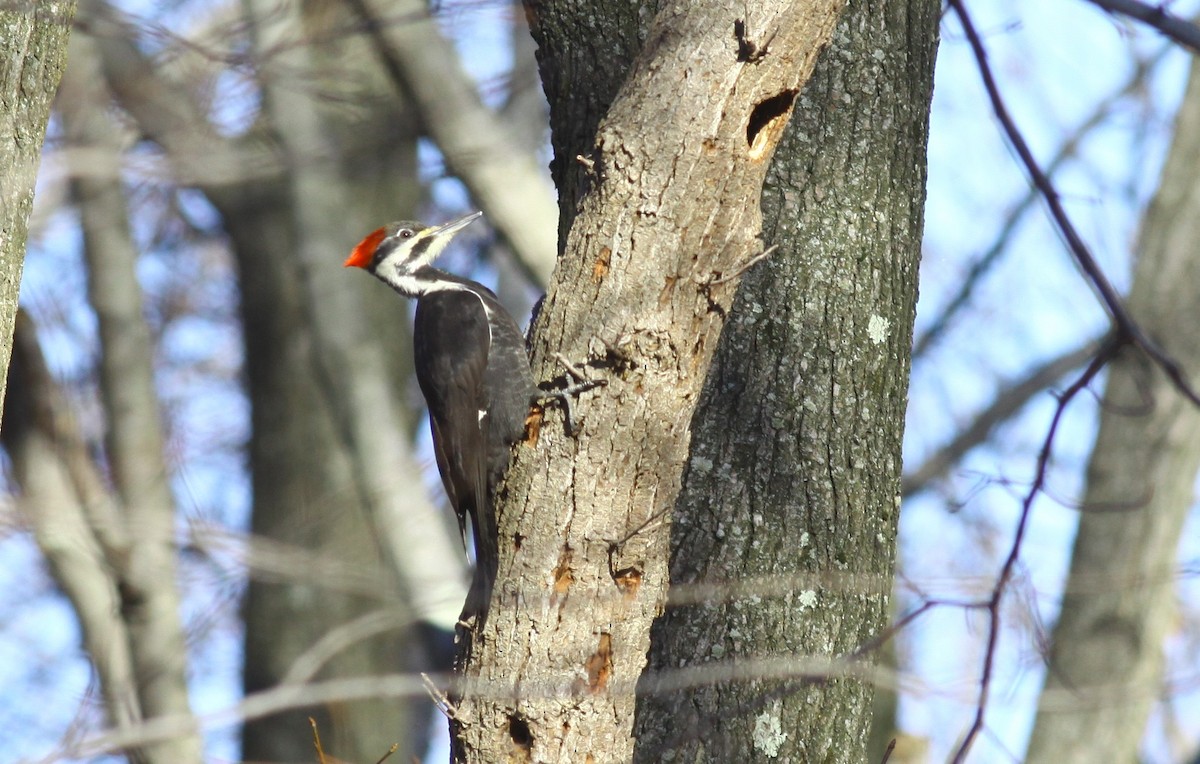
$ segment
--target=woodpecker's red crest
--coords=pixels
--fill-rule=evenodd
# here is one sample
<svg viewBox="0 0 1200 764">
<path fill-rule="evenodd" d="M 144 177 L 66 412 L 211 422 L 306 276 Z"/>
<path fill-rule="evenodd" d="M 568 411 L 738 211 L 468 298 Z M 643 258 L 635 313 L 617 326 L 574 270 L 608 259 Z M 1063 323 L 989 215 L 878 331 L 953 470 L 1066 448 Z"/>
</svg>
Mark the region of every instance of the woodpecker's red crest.
<svg viewBox="0 0 1200 764">
<path fill-rule="evenodd" d="M 357 267 L 366 269 L 370 264 L 376 250 L 386 235 L 386 228 L 380 227 L 369 234 L 355 246 L 352 252 L 344 263 L 344 267 Z"/>
</svg>

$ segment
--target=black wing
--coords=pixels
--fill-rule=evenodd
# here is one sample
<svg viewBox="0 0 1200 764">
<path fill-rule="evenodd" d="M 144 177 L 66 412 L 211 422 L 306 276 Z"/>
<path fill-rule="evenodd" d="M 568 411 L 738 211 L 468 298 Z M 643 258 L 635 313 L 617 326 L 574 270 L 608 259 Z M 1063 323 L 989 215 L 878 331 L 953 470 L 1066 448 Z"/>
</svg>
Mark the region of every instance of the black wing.
<svg viewBox="0 0 1200 764">
<path fill-rule="evenodd" d="M 418 302 L 414 326 L 414 351 L 416 374 L 428 407 L 436 459 L 444 486 L 465 537 L 465 518 L 470 514 L 478 536 L 479 510 L 487 504 L 486 424 L 481 413 L 486 409 L 485 374 L 491 342 L 486 312 L 478 297 L 466 292 L 446 291 L 423 296 Z"/>
<path fill-rule="evenodd" d="M 511 456 L 511 447 L 524 438 L 526 421 L 536 389 L 530 368 L 524 337 L 514 320 L 490 293 L 485 292 L 481 298 L 487 306 L 491 320 L 491 346 L 488 359 L 487 379 L 503 380 L 503 384 L 493 384 L 486 391 L 489 415 L 487 419 L 486 435 L 489 447 L 488 462 L 488 491 L 493 492 L 507 469 Z"/>
</svg>

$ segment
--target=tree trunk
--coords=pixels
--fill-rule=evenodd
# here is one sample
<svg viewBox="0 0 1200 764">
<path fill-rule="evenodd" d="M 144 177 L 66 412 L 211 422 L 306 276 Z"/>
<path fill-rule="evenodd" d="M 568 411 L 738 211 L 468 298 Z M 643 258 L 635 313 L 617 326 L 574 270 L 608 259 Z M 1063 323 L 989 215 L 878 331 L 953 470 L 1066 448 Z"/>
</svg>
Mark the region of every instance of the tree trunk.
<svg viewBox="0 0 1200 764">
<path fill-rule="evenodd" d="M 761 57 L 734 38 L 735 17 L 711 1 L 673 4 L 654 16 L 643 38 L 634 15 L 625 26 L 606 3 L 540 2 L 529 6 L 551 110 L 565 248 L 534 330 L 534 370 L 541 379 L 559 376 L 554 353 L 560 353 L 609 383 L 576 406 L 583 428 L 573 437 L 563 433 L 558 414 L 546 417 L 538 437 L 519 449 L 498 507 L 499 575 L 486 618 L 473 635 L 455 709 L 455 757 L 465 761 L 629 761 L 632 757 L 633 687 L 645 663 L 651 621 L 661 610 L 665 596 L 669 515 L 679 491 L 694 407 L 742 268 L 761 251 L 759 201 L 766 169 L 794 102 L 843 5 L 830 2 L 765 2 L 754 5 L 748 35 L 770 47 Z M 630 61 L 621 57 L 641 47 L 626 78 L 612 79 Z"/>
<path fill-rule="evenodd" d="M 6 408 L 0 438 L 11 461 L 13 479 L 20 488 L 17 505 L 62 592 L 70 599 L 79 623 L 81 641 L 95 668 L 110 725 L 124 731 L 144 719 L 128 625 L 121 613 L 121 594 L 112 551 L 128 547 L 102 475 L 97 469 L 68 403 L 46 367 L 31 318 L 18 312 L 14 340 Z M 108 538 L 96 531 L 102 523 L 107 525 Z M 119 543 L 104 543 L 117 537 Z"/>
<path fill-rule="evenodd" d="M 182 621 L 176 569 L 175 505 L 169 482 L 154 366 L 155 349 L 143 313 L 142 295 L 136 272 L 137 253 L 119 173 L 120 131 L 108 113 L 108 91 L 99 84 L 99 69 L 92 41 L 82 36 L 72 42 L 72 62 L 63 83 L 60 111 L 65 139 L 77 160 L 72 163 L 71 191 L 80 214 L 90 301 L 95 311 L 100 337 L 99 379 L 106 418 L 105 455 L 119 501 L 128 544 L 112 562 L 120 581 L 121 611 L 127 623 L 142 712 L 146 718 L 189 714 L 186 641 Z M 146 762 L 199 762 L 202 742 L 194 732 L 145 749 Z"/>
<path fill-rule="evenodd" d="M 1100 414 L 1100 428 L 1087 470 L 1087 486 L 1059 621 L 1054 629 L 1045 684 L 1027 758 L 1031 762 L 1135 762 L 1151 708 L 1161 694 L 1164 642 L 1175 608 L 1176 556 L 1183 524 L 1193 503 L 1195 479 L 1200 463 L 1200 411 L 1180 396 L 1161 370 L 1136 350 L 1126 349 L 1111 364 Z M 1200 160 L 1200 64 L 1194 63 L 1158 191 L 1143 222 L 1128 309 L 1146 333 L 1160 343 L 1194 381 L 1200 368 L 1200 332 L 1194 319 L 1200 301 L 1200 260 L 1195 253 L 1195 242 L 1200 235 L 1200 186 L 1194 172 Z"/>
<path fill-rule="evenodd" d="M 646 690 L 690 667 L 718 668 L 732 677 L 640 699 L 637 761 L 864 761 L 873 687 L 851 674 L 809 675 L 809 665 L 831 665 L 877 635 L 886 622 L 894 561 L 902 440 L 922 229 L 928 123 L 940 3 L 875 0 L 850 4 L 806 89 L 773 163 L 763 195 L 765 239 L 781 248 L 769 261 L 751 271 L 739 289 L 693 423 L 690 457 L 672 528 L 671 604 L 654 628 Z M 738 665 L 777 665 L 779 675 L 739 674 Z"/>
<path fill-rule="evenodd" d="M 283 178 L 261 197 L 246 193 L 247 205 L 225 195 L 218 196 L 241 266 L 254 438 L 251 449 L 255 501 L 253 534 L 282 543 L 312 562 L 299 578 L 253 579 L 246 603 L 246 690 L 251 692 L 310 677 L 364 677 L 429 666 L 404 648 L 414 613 L 406 607 L 392 563 L 453 584 L 462 571 L 462 555 L 431 511 L 409 449 L 411 434 L 391 353 L 407 357 L 405 306 L 390 294 L 367 295 L 370 286 L 340 271 L 342 256 L 364 232 L 384 221 L 368 217 L 385 213 L 379 190 L 392 190 L 388 218 L 414 206 L 416 195 L 400 190 L 416 144 L 406 120 L 396 116 L 371 124 L 360 118 L 358 128 L 393 140 L 364 146 L 360 155 L 334 137 L 348 133 L 344 108 L 323 103 L 322 89 L 334 86 L 343 98 L 362 103 L 390 95 L 390 85 L 375 77 L 363 39 L 348 40 L 335 52 L 310 43 L 307 13 L 319 11 L 317 4 L 248 3 L 254 22 L 266 123 L 284 159 Z M 348 761 L 375 761 L 398 741 L 406 759 L 421 747 L 413 735 L 416 704 L 383 699 L 323 708 L 316 714 L 330 753 Z M 248 759 L 299 761 L 311 758 L 311 740 L 305 719 L 313 710 L 301 709 L 246 724 L 242 755 Z M 357 60 L 354 80 L 331 82 L 316 61 L 336 57 L 343 67 Z M 324 663 L 296 674 L 318 645 L 353 636 Z M 428 595 L 447 592 L 437 579 L 409 593 L 422 607 L 420 617 L 432 617 Z M 444 629 L 452 626 L 463 588 L 442 611 Z M 382 165 L 398 170 L 395 177 L 354 182 Z M 390 535 L 408 526 L 407 540 L 389 545 Z"/>
<path fill-rule="evenodd" d="M 65 62 L 67 43 L 76 5 L 73 0 L 19 0 L 0 7 L 0 410 L 2 414 L 8 366 L 12 351 L 12 341 L 35 182 L 52 100 L 59 84 Z"/>
</svg>

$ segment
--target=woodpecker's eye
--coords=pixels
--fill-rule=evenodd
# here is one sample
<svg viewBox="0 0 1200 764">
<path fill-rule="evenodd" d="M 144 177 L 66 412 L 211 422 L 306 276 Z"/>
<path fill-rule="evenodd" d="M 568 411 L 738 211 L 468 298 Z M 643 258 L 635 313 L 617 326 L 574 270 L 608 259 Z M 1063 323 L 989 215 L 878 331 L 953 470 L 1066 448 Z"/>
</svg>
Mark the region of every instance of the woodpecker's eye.
<svg viewBox="0 0 1200 764">
<path fill-rule="evenodd" d="M 414 236 L 414 231 L 410 229 L 405 228 L 398 231 L 398 236 L 403 239 L 407 239 Z"/>
</svg>

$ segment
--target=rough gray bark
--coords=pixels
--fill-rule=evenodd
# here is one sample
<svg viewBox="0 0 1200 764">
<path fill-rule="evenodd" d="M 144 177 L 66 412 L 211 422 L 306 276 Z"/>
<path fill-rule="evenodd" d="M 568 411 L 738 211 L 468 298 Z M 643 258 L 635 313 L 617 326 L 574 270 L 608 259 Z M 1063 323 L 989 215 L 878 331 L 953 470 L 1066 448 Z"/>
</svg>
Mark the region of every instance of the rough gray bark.
<svg viewBox="0 0 1200 764">
<path fill-rule="evenodd" d="M 757 40 L 772 36 L 770 54 L 756 61 L 739 54 L 733 13 L 713 2 L 673 3 L 651 17 L 641 47 L 637 9 L 610 3 L 538 2 L 529 7 L 552 116 L 560 206 L 560 234 L 565 250 L 534 328 L 534 369 L 540 379 L 557 376 L 556 351 L 607 380 L 608 386 L 585 397 L 575 413 L 584 417 L 578 437 L 564 435 L 557 415 L 548 416 L 536 441 L 520 448 L 498 508 L 499 576 L 485 623 L 473 635 L 453 722 L 457 759 L 468 761 L 628 761 L 632 756 L 633 687 L 645 663 L 651 621 L 662 607 L 666 584 L 668 515 L 677 496 L 689 438 L 689 421 L 742 267 L 762 250 L 758 201 L 769 160 L 798 93 L 841 10 L 842 2 L 778 2 L 755 3 L 748 24 Z"/>
<path fill-rule="evenodd" d="M 875 0 L 850 4 L 800 101 L 774 159 L 762 197 L 765 241 L 781 249 L 742 281 L 692 425 L 691 453 L 672 527 L 671 603 L 654 628 L 645 688 L 650 691 L 676 671 L 725 665 L 779 659 L 783 676 L 715 682 L 639 699 L 637 761 L 865 761 L 873 686 L 850 675 L 804 677 L 805 664 L 844 658 L 880 632 L 886 622 L 894 561 L 902 440 L 922 229 L 928 123 L 940 5 L 939 1 Z"/>
<path fill-rule="evenodd" d="M 1181 529 L 1194 499 L 1195 476 L 1200 465 L 1200 411 L 1183 399 L 1158 367 L 1130 348 L 1112 362 L 1102 403 L 1100 428 L 1088 466 L 1086 491 L 1060 616 L 1053 633 L 1046 681 L 1027 758 L 1031 762 L 1135 761 L 1151 708 L 1161 692 L 1164 642 L 1175 608 L 1175 563 Z M 1200 304 L 1200 261 L 1194 250 L 1200 231 L 1200 186 L 1193 171 L 1200 161 L 1200 64 L 1194 63 L 1159 187 L 1142 224 L 1128 309 L 1149 337 L 1154 337 L 1194 380 L 1200 370 L 1200 335 L 1195 322 L 1196 305 Z"/>
<path fill-rule="evenodd" d="M 2 414 L 8 364 L 12 351 L 12 340 L 34 187 L 52 100 L 63 71 L 70 28 L 76 4 L 73 0 L 19 0 L 0 6 L 0 410 Z"/>
<path fill-rule="evenodd" d="M 90 40 L 82 36 L 71 43 L 75 60 L 64 79 L 60 109 L 66 141 L 73 156 L 71 190 L 80 215 L 88 273 L 89 299 L 96 313 L 101 345 L 99 378 L 106 419 L 106 459 L 116 492 L 126 545 L 111 563 L 118 574 L 122 616 L 126 622 L 142 716 L 146 718 L 189 713 L 187 686 L 187 654 L 177 587 L 174 502 L 169 484 L 154 372 L 154 347 L 143 314 L 142 297 L 135 270 L 137 253 L 129 226 L 129 215 L 118 173 L 121 133 L 108 113 L 108 91 L 99 85 L 99 69 Z M 201 760 L 201 744 L 198 734 L 180 736 L 144 750 L 146 761 L 185 762 Z"/>
</svg>

